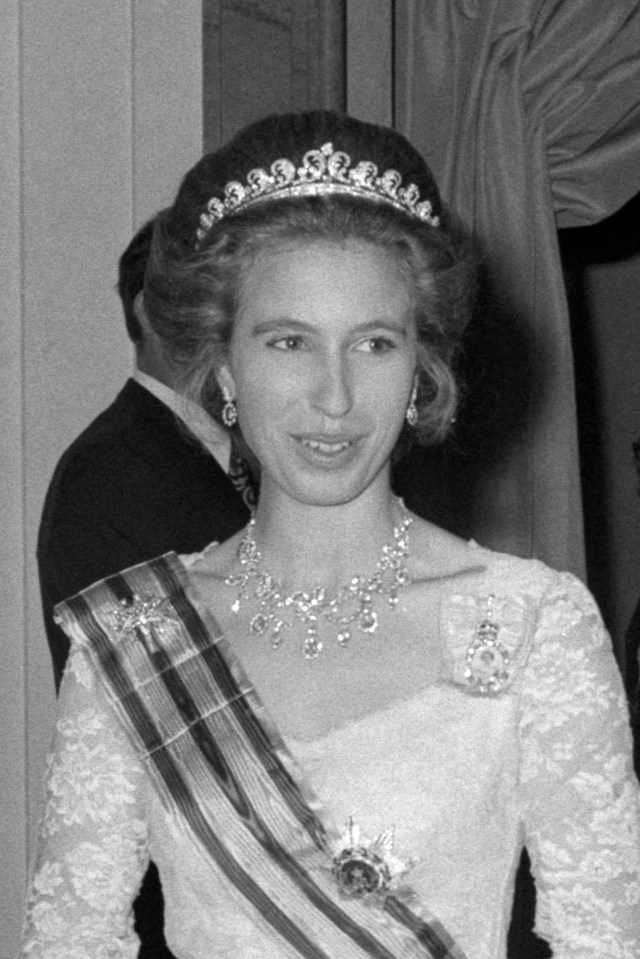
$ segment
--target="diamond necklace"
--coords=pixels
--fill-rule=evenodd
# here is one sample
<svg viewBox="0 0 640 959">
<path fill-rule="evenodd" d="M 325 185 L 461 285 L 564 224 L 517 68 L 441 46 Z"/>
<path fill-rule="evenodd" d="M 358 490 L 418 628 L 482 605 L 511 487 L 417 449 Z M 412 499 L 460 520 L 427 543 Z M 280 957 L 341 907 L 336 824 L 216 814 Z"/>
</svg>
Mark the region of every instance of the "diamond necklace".
<svg viewBox="0 0 640 959">
<path fill-rule="evenodd" d="M 330 599 L 324 586 L 317 586 L 308 591 L 299 590 L 289 595 L 283 595 L 281 584 L 263 567 L 263 560 L 255 541 L 255 517 L 251 519 L 238 549 L 238 557 L 243 572 L 229 575 L 224 584 L 238 588 L 237 596 L 231 606 L 233 613 L 239 613 L 242 603 L 258 599 L 260 608 L 250 621 L 250 633 L 255 636 L 270 634 L 271 645 L 275 650 L 281 646 L 284 629 L 292 628 L 297 620 L 302 621 L 306 634 L 301 651 L 308 660 L 314 661 L 322 651 L 324 645 L 318 635 L 319 620 L 324 619 L 337 627 L 337 643 L 344 648 L 350 643 L 353 625 L 363 633 L 373 634 L 378 626 L 378 615 L 373 607 L 376 596 L 386 597 L 391 610 L 397 607 L 399 588 L 412 582 L 406 566 L 409 552 L 409 530 L 412 519 L 403 502 L 398 500 L 401 513 L 400 523 L 393 528 L 393 541 L 385 545 L 372 575 L 366 578 L 360 575 L 355 576 Z"/>
</svg>

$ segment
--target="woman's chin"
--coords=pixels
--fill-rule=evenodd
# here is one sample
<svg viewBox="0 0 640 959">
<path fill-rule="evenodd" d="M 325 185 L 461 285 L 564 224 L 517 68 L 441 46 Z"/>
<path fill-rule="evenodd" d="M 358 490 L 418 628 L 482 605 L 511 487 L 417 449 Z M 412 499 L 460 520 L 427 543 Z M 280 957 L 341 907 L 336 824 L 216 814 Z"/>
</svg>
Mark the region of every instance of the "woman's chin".
<svg viewBox="0 0 640 959">
<path fill-rule="evenodd" d="M 388 489 L 387 471 L 383 469 L 374 470 L 370 468 L 365 470 L 361 469 L 318 469 L 299 471 L 290 470 L 278 477 L 270 478 L 263 473 L 263 481 L 261 497 L 269 495 L 269 490 L 272 485 L 288 498 L 296 502 L 310 506 L 337 506 L 352 502 L 365 493 L 375 484 L 383 481 Z"/>
</svg>

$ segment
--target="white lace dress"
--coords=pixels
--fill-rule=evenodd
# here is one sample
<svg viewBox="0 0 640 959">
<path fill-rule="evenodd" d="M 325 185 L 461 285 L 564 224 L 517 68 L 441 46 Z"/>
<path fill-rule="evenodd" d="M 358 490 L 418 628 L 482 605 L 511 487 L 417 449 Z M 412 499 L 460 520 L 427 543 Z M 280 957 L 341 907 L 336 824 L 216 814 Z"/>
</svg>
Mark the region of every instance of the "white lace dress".
<svg viewBox="0 0 640 959">
<path fill-rule="evenodd" d="M 579 580 L 543 566 L 477 549 L 485 569 L 445 588 L 440 613 L 443 669 L 439 681 L 317 739 L 295 740 L 280 730 L 324 806 L 329 821 L 341 825 L 352 814 L 370 836 L 393 823 L 397 850 L 417 860 L 407 879 L 431 912 L 438 916 L 471 959 L 503 959 L 515 874 L 523 842 L 529 848 L 538 891 L 537 932 L 550 941 L 555 959 L 629 959 L 640 956 L 640 795 L 630 763 L 630 735 L 622 685 L 597 609 Z M 47 778 L 47 799 L 37 860 L 29 896 L 23 955 L 32 959 L 118 959 L 137 956 L 138 943 L 132 927 L 131 904 L 150 857 L 158 864 L 164 889 L 166 938 L 177 959 L 277 959 L 293 956 L 227 889 L 212 888 L 207 865 L 182 823 L 165 811 L 150 791 L 146 774 L 114 720 L 84 654 L 75 649 L 68 664 Z M 509 656 L 503 688 L 492 696 L 473 693 L 466 676 L 468 657 L 490 596 L 504 663 Z"/>
</svg>

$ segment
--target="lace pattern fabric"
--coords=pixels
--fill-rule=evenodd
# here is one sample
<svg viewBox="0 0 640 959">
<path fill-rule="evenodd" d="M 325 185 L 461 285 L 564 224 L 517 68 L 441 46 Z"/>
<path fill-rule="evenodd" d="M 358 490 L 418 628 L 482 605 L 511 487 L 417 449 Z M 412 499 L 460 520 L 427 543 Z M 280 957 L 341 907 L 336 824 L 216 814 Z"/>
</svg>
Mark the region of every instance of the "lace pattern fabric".
<svg viewBox="0 0 640 959">
<path fill-rule="evenodd" d="M 321 800 L 335 817 L 357 810 L 369 835 L 396 820 L 400 848 L 419 859 L 412 884 L 474 959 L 499 959 L 503 956 L 515 864 L 523 835 L 531 854 L 538 891 L 537 931 L 551 942 L 556 959 L 621 959 L 640 954 L 640 803 L 638 785 L 630 766 L 630 734 L 621 681 L 597 610 L 585 588 L 570 575 L 556 574 L 537 564 L 479 551 L 488 569 L 444 602 L 443 639 L 451 653 L 447 676 L 419 697 L 299 747 L 301 760 Z M 75 651 L 68 666 L 47 780 L 47 801 L 29 899 L 23 956 L 35 959 L 128 959 L 138 954 L 130 907 L 151 854 L 161 869 L 172 950 L 181 959 L 254 955 L 266 959 L 279 954 L 223 890 L 209 890 L 195 858 L 185 855 L 181 829 L 147 793 L 146 774 L 111 715 L 82 652 Z M 514 600 L 528 615 L 510 618 L 509 642 L 516 618 L 522 622 L 521 643 L 527 650 L 508 689 L 492 697 L 480 697 L 465 687 L 459 666 L 466 644 L 455 641 L 470 631 L 459 613 L 450 615 L 446 609 L 467 610 L 470 624 L 490 593 Z M 411 772 L 399 779 L 399 766 Z"/>
<path fill-rule="evenodd" d="M 140 945 L 133 929 L 131 907 L 148 863 L 148 835 L 143 771 L 110 713 L 83 653 L 73 649 L 61 691 L 60 710 L 46 777 L 46 800 L 38 844 L 40 851 L 29 895 L 24 956 L 52 959 L 134 959 Z"/>
<path fill-rule="evenodd" d="M 521 780 L 522 807 L 537 886 L 537 931 L 554 944 L 554 956 L 570 959 L 592 955 L 618 959 L 640 954 L 640 808 L 637 782 L 631 767 L 631 738 L 623 688 L 597 608 L 583 585 L 570 574 L 560 574 L 544 596 L 537 635 L 523 688 L 520 733 L 522 747 Z"/>
</svg>

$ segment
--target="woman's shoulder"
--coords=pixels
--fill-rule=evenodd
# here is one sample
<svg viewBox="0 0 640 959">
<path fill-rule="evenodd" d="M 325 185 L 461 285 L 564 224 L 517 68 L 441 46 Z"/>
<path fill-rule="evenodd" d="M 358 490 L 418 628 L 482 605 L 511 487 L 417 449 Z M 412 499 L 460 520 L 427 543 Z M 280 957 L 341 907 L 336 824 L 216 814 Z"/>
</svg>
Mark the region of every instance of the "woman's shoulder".
<svg viewBox="0 0 640 959">
<path fill-rule="evenodd" d="M 472 540 L 466 540 L 415 516 L 411 532 L 414 579 L 439 579 L 450 582 L 452 590 L 474 590 L 485 592 L 494 588 L 500 591 L 525 592 L 531 597 L 540 596 L 567 577 L 574 579 L 570 574 L 560 573 L 539 560 L 521 557 L 482 546 Z"/>
<path fill-rule="evenodd" d="M 187 574 L 191 591 L 191 597 L 198 608 L 217 608 L 218 601 L 227 589 L 226 582 L 237 560 L 238 548 L 245 530 L 241 530 L 223 542 L 213 542 L 200 552 L 179 557 Z"/>
<path fill-rule="evenodd" d="M 474 542 L 465 541 L 433 526 L 417 521 L 414 528 L 415 568 L 427 581 L 435 579 L 441 583 L 440 626 L 446 673 L 451 681 L 473 693 L 496 695 L 510 688 L 528 661 L 534 645 L 548 645 L 547 639 L 566 633 L 568 624 L 580 621 L 597 625 L 597 608 L 586 587 L 573 574 L 556 571 L 539 560 L 522 558 L 483 547 Z M 435 555 L 438 559 L 439 577 L 433 575 Z"/>
<path fill-rule="evenodd" d="M 213 541 L 205 546 L 204 549 L 197 552 L 186 554 L 179 554 L 178 559 L 187 569 L 192 570 L 197 566 L 206 562 L 211 559 L 215 551 L 219 550 L 221 543 L 218 541 Z"/>
<path fill-rule="evenodd" d="M 212 575 L 226 575 L 226 570 L 237 553 L 239 543 L 244 531 L 241 531 L 223 542 L 214 541 L 205 546 L 203 550 L 188 554 L 179 554 L 179 561 L 192 573 L 200 573 Z"/>
</svg>

